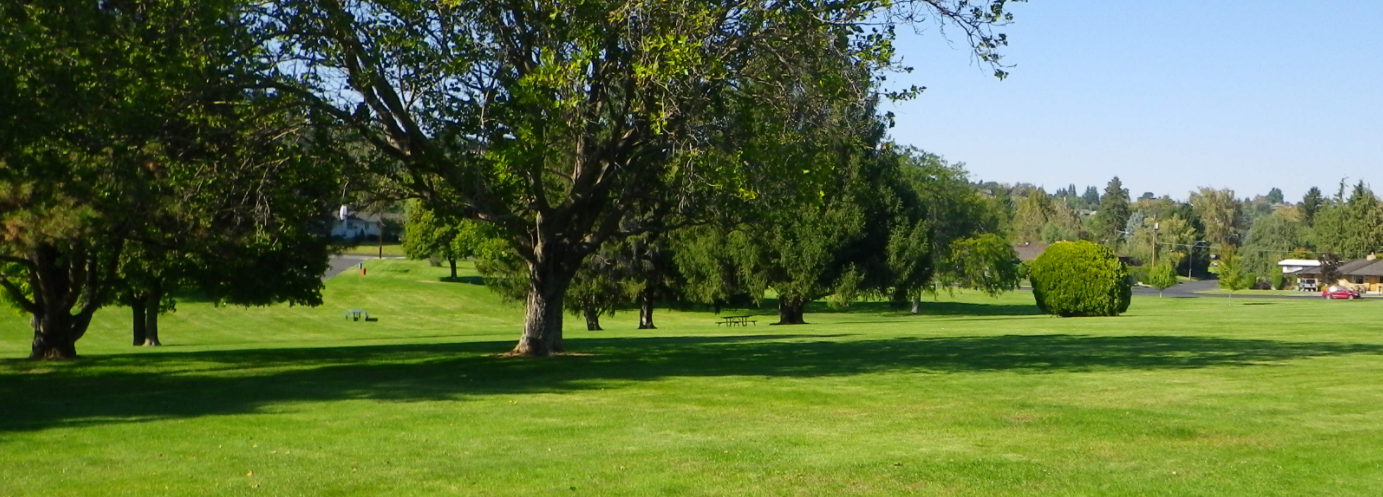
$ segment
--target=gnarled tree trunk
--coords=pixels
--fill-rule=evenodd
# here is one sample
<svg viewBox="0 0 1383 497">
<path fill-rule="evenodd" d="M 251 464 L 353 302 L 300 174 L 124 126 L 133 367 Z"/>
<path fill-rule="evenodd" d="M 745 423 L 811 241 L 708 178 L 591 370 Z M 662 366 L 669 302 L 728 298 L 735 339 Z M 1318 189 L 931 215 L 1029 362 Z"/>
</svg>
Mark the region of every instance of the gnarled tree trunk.
<svg viewBox="0 0 1383 497">
<path fill-rule="evenodd" d="M 34 326 L 34 335 L 29 358 L 34 360 L 69 359 L 77 357 L 75 349 L 75 342 L 80 336 L 74 329 L 74 324 L 66 310 L 55 312 L 45 312 L 43 316 L 36 316 L 30 321 Z"/>
<path fill-rule="evenodd" d="M 529 262 L 529 289 L 525 307 L 525 319 L 523 332 L 517 345 L 509 354 L 514 356 L 543 357 L 564 352 L 562 340 L 563 316 L 564 312 L 563 301 L 565 293 L 575 272 L 569 265 L 560 265 L 546 258 L 538 262 Z"/>
<path fill-rule="evenodd" d="M 587 331 L 603 331 L 600 325 L 599 320 L 600 312 L 592 306 L 588 305 L 583 308 L 583 314 L 587 327 Z"/>
<path fill-rule="evenodd" d="M 803 319 L 805 300 L 799 297 L 780 297 L 779 306 L 780 321 L 775 324 L 782 325 L 795 325 L 806 324 Z"/>
<path fill-rule="evenodd" d="M 25 262 L 29 269 L 29 284 L 32 291 L 31 299 L 5 279 L 3 285 L 13 299 L 31 314 L 31 325 L 34 331 L 30 359 L 38 360 L 76 358 L 75 343 L 84 335 L 89 326 L 92 316 L 101 303 L 97 289 L 103 279 L 98 276 L 98 261 L 82 248 L 70 249 L 70 253 L 64 253 L 58 246 L 40 243 Z M 80 303 L 80 307 L 75 314 L 70 311 Z M 111 253 L 119 253 L 118 245 Z"/>
<path fill-rule="evenodd" d="M 524 328 L 519 342 L 510 355 L 540 357 L 562 352 L 562 328 L 563 312 L 562 301 L 565 288 L 558 290 L 551 288 L 532 288 L 529 292 L 526 302 Z"/>
<path fill-rule="evenodd" d="M 638 329 L 642 330 L 651 329 L 656 329 L 653 322 L 654 300 L 650 292 L 645 291 L 640 293 L 640 304 Z"/>
</svg>

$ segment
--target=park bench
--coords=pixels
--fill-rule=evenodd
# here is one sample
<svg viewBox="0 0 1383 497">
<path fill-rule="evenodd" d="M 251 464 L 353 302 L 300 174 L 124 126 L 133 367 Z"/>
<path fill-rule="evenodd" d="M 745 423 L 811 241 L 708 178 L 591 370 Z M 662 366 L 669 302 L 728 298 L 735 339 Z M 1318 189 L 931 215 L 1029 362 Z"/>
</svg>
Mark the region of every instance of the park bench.
<svg viewBox="0 0 1383 497">
<path fill-rule="evenodd" d="M 722 320 L 717 322 L 717 326 L 723 325 L 730 326 L 747 326 L 752 323 L 756 325 L 757 321 L 749 319 L 754 316 L 746 315 L 744 316 L 725 316 Z"/>
</svg>

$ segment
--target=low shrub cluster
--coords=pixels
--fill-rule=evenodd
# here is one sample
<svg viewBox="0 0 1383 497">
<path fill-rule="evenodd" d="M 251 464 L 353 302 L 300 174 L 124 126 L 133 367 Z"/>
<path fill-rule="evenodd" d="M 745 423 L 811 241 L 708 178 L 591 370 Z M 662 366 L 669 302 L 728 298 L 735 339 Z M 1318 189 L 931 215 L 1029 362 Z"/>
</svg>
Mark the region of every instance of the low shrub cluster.
<svg viewBox="0 0 1383 497">
<path fill-rule="evenodd" d="M 1110 249 L 1090 242 L 1077 241 L 1056 243 L 1047 248 L 1031 265 L 1030 278 L 1036 303 L 1043 312 L 1065 317 L 1088 316 L 1116 316 L 1126 311 L 1130 303 L 1132 289 L 1128 270 Z"/>
</svg>

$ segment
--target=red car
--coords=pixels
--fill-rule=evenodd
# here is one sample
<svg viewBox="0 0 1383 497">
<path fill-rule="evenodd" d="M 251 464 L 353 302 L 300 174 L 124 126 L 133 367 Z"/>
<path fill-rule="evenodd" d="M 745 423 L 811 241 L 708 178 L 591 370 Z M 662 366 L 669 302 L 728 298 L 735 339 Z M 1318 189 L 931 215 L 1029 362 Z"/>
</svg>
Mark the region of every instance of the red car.
<svg viewBox="0 0 1383 497">
<path fill-rule="evenodd" d="M 1352 289 L 1341 287 L 1330 287 L 1322 292 L 1322 297 L 1328 299 L 1350 299 L 1348 300 L 1358 299 L 1361 297 L 1360 293 Z"/>
</svg>

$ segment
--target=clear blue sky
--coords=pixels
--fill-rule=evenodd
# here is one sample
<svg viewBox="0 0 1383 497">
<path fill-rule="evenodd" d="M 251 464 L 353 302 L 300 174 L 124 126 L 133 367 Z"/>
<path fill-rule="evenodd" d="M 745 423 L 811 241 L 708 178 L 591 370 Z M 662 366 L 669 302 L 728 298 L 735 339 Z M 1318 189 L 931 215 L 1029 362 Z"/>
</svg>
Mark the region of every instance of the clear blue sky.
<svg viewBox="0 0 1383 497">
<path fill-rule="evenodd" d="M 974 179 L 1043 184 L 1049 192 L 1071 183 L 1102 187 L 1117 174 L 1134 197 L 1146 191 L 1183 198 L 1197 186 L 1229 187 L 1245 198 L 1279 186 L 1290 200 L 1297 200 L 1313 185 L 1332 195 L 1341 177 L 1366 181 L 1383 194 L 1383 14 L 1383 0 L 1215 0 L 1034 0 L 1013 6 L 1017 23 L 1002 29 L 1011 37 L 1005 61 L 1016 66 L 1002 83 L 973 61 L 963 39 L 950 32 L 950 44 L 930 25 L 919 36 L 906 32 L 899 47 L 913 74 L 889 77 L 891 81 L 928 87 L 918 99 L 884 107 L 898 115 L 893 138 L 965 164 Z"/>
</svg>

